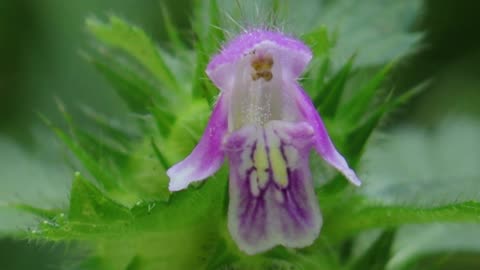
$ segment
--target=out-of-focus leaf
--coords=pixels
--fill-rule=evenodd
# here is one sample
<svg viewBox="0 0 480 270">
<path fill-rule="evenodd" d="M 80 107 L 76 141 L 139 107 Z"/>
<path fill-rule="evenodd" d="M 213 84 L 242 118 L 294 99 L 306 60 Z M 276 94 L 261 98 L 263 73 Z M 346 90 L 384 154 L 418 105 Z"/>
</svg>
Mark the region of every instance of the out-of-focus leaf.
<svg viewBox="0 0 480 270">
<path fill-rule="evenodd" d="M 326 1 L 321 14 L 316 15 L 318 22 L 326 25 L 329 29 L 333 29 L 337 31 L 337 40 L 336 45 L 332 50 L 332 58 L 334 65 L 338 66 L 354 52 L 359 53 L 355 65 L 359 67 L 374 66 L 381 65 L 405 55 L 411 50 L 421 37 L 421 34 L 409 32 L 420 11 L 422 2 L 418 0 L 394 1 L 372 0 L 363 1 L 361 0 L 342 0 L 340 1 Z"/>
<path fill-rule="evenodd" d="M 326 218 L 334 213 L 329 223 L 325 225 L 324 232 L 324 236 L 334 243 L 360 232 L 366 230 L 378 228 L 390 228 L 410 224 L 425 224 L 437 222 L 447 222 L 452 223 L 459 222 L 480 224 L 480 202 L 471 201 L 460 203 L 449 204 L 444 206 L 432 207 L 422 207 L 385 205 L 368 203 L 353 199 L 345 204 L 339 204 L 335 209 L 329 209 L 325 214 Z M 339 210 L 341 206 L 342 210 L 341 214 L 334 212 Z M 330 203 L 321 198 L 324 202 L 323 205 Z"/>
<path fill-rule="evenodd" d="M 180 93 L 184 92 L 184 90 L 171 70 L 167 65 L 165 60 L 158 49 L 149 37 L 141 29 L 128 24 L 119 18 L 114 16 L 109 16 L 109 24 L 105 24 L 95 19 L 88 19 L 86 23 L 88 29 L 94 34 L 96 38 L 108 45 L 125 51 L 134 57 L 143 65 L 163 84 L 169 89 Z"/>
<path fill-rule="evenodd" d="M 62 130 L 54 125 L 49 120 L 42 116 L 40 116 L 45 124 L 54 131 L 58 138 L 74 153 L 75 157 L 79 159 L 83 165 L 96 179 L 100 183 L 108 190 L 112 190 L 117 188 L 119 183 L 111 172 L 112 171 L 105 170 L 93 156 L 76 141 Z M 67 122 L 69 122 L 68 117 L 70 116 L 66 116 Z"/>
<path fill-rule="evenodd" d="M 373 205 L 363 208 L 362 203 L 355 200 L 346 204 L 354 206 L 352 212 L 347 211 L 348 207 L 339 203 L 335 200 L 344 215 L 345 220 L 336 214 L 331 220 L 330 225 L 326 224 L 323 235 L 332 235 L 335 240 L 344 229 L 352 232 L 347 234 L 351 235 L 356 231 L 368 228 L 398 226 L 411 223 L 452 222 L 463 222 L 480 223 L 479 217 L 480 201 L 476 182 L 479 178 L 477 167 L 478 155 L 480 149 L 476 151 L 476 141 L 480 130 L 478 122 L 455 117 L 440 126 L 435 133 L 429 135 L 425 132 L 410 130 L 399 130 L 395 132 L 399 139 L 391 138 L 389 144 L 377 146 L 367 154 L 368 165 L 375 167 L 366 168 L 367 176 L 360 174 L 366 186 L 359 191 L 370 197 L 384 202 L 377 207 Z M 322 204 L 329 211 L 336 211 L 326 206 L 328 200 Z M 327 195 L 322 193 L 321 199 Z"/>
<path fill-rule="evenodd" d="M 364 170 L 365 187 L 360 191 L 370 197 L 391 204 L 418 205 L 423 207 L 441 205 L 472 200 L 480 201 L 480 194 L 477 187 L 480 176 L 478 165 L 480 158 L 480 149 L 477 142 L 480 135 L 480 121 L 467 117 L 451 116 L 429 130 L 410 127 L 397 128 L 389 135 L 388 140 L 368 149 L 363 166 Z M 479 225 L 466 225 L 439 224 L 435 225 L 410 226 L 400 229 L 394 248 L 393 256 L 389 263 L 388 269 L 404 269 L 417 260 L 425 256 L 437 253 L 458 251 L 473 252 L 479 252 L 480 248 L 478 245 Z M 468 208 L 473 211 L 475 207 Z"/>
<path fill-rule="evenodd" d="M 123 99 L 132 111 L 139 113 L 146 113 L 149 106 L 154 103 L 159 103 L 167 104 L 168 95 L 166 96 L 162 96 L 161 87 L 157 85 L 148 78 L 146 74 L 142 74 L 139 70 L 134 70 L 133 65 L 125 61 L 121 61 L 113 56 L 99 49 L 99 53 L 88 56 L 88 59 L 105 77 L 112 85 L 121 98 Z"/>
<path fill-rule="evenodd" d="M 106 168 L 111 171 L 116 171 L 120 168 L 125 165 L 128 160 L 129 156 L 129 146 L 123 145 L 108 137 L 98 137 L 92 133 L 81 130 L 75 128 L 72 136 L 83 148 L 91 156 L 96 158 L 96 161 Z"/>
<path fill-rule="evenodd" d="M 433 224 L 424 226 L 416 225 L 406 226 L 399 231 L 397 239 L 393 247 L 392 256 L 387 265 L 387 270 L 399 270 L 412 269 L 416 262 L 426 257 L 437 255 L 437 260 L 431 262 L 422 267 L 424 269 L 450 269 L 460 267 L 459 269 L 476 269 L 480 264 L 478 260 L 478 253 L 480 253 L 480 242 L 477 241 L 480 234 L 480 225 L 476 224 Z M 450 268 L 445 263 L 444 259 L 448 259 L 448 257 L 456 257 L 461 253 L 471 253 L 473 257 L 477 259 L 468 263 L 464 262 Z M 464 264 L 471 265 L 471 268 L 462 268 L 459 266 Z M 422 269 L 421 266 L 414 269 Z"/>
<path fill-rule="evenodd" d="M 32 269 L 41 270 L 51 270 L 53 266 L 58 269 L 81 270 L 86 270 L 84 268 L 79 267 L 80 262 L 86 255 L 86 250 L 78 245 L 71 243 L 63 244 L 55 243 L 51 243 L 44 241 L 32 241 L 16 239 L 13 237 L 0 239 L 0 260 L 2 263 L 2 269 L 9 270 L 28 270 Z"/>
<path fill-rule="evenodd" d="M 478 120 L 469 118 L 452 116 L 430 130 L 422 129 L 415 129 L 411 127 L 399 128 L 393 131 L 386 141 L 368 149 L 362 171 L 365 172 L 365 186 L 361 191 L 368 196 L 389 203 L 405 203 L 417 205 L 440 205 L 445 203 L 468 200 L 480 200 L 480 194 L 477 187 L 480 172 L 478 168 L 478 160 L 480 160 L 480 148 L 478 141 L 480 134 L 480 124 Z"/>
<path fill-rule="evenodd" d="M 11 204 L 3 205 L 3 207 L 8 206 L 9 208 L 18 210 L 23 212 L 32 214 L 32 215 L 46 219 L 52 219 L 63 211 L 59 210 L 61 209 L 46 209 L 40 208 L 30 205 L 23 203 L 9 203 Z"/>
<path fill-rule="evenodd" d="M 43 129 L 35 128 L 33 133 L 34 141 L 36 146 L 32 149 L 28 149 L 20 145 L 16 142 L 4 136 L 0 136 L 0 217 L 0 235 L 2 236 L 7 234 L 14 235 L 18 234 L 27 227 L 32 226 L 38 222 L 38 218 L 33 215 L 47 216 L 52 214 L 56 211 L 43 211 L 43 208 L 56 209 L 64 206 L 67 202 L 67 194 L 70 184 L 69 177 L 70 171 L 61 157 L 61 151 L 59 146 L 54 137 Z"/>
<path fill-rule="evenodd" d="M 273 27 L 281 27 L 284 31 L 298 34 L 309 35 L 319 31 L 324 26 L 334 33 L 335 46 L 330 51 L 330 55 L 333 65 L 333 70 L 338 70 L 352 54 L 358 53 L 358 57 L 355 62 L 355 67 L 368 67 L 381 65 L 406 55 L 413 48 L 423 35 L 411 32 L 410 30 L 421 11 L 423 1 L 417 0 L 394 1 L 372 0 L 344 0 L 328 1 L 306 0 L 288 0 L 282 2 L 275 13 L 276 20 L 281 24 Z M 272 11 L 272 1 L 261 1 L 241 1 L 238 8 L 234 1 L 221 1 L 223 9 L 242 25 L 251 26 L 271 26 L 275 21 L 269 20 L 269 16 L 264 16 Z"/>
<path fill-rule="evenodd" d="M 131 143 L 140 137 L 139 133 L 134 127 L 129 125 L 129 123 L 125 122 L 121 122 L 111 118 L 98 112 L 87 106 L 83 106 L 81 109 L 88 118 L 92 120 L 97 129 L 107 137 L 112 140 L 125 146 Z"/>
</svg>

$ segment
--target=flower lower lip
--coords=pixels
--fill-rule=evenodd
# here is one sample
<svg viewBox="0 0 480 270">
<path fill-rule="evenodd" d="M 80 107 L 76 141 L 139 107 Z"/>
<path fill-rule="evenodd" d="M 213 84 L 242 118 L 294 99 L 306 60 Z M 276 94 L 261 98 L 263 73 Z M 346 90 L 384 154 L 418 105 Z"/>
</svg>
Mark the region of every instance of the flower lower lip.
<svg viewBox="0 0 480 270">
<path fill-rule="evenodd" d="M 309 171 L 308 157 L 313 141 L 313 135 L 311 127 L 306 123 L 293 123 L 281 121 L 272 121 L 263 126 L 250 125 L 230 134 L 226 142 L 227 150 L 232 143 L 236 146 L 236 151 L 232 152 L 227 151 L 231 169 L 230 188 L 229 227 L 231 234 L 245 252 L 254 253 L 266 250 L 278 244 L 289 246 L 304 246 L 310 244 L 319 233 L 322 222 Z"/>
</svg>

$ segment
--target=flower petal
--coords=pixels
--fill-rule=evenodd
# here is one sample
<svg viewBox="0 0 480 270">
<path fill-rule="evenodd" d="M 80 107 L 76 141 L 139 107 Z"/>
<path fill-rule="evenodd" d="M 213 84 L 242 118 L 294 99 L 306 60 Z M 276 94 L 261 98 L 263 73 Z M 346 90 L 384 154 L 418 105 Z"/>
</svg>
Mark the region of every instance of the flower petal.
<svg viewBox="0 0 480 270">
<path fill-rule="evenodd" d="M 338 170 L 352 183 L 357 186 L 361 186 L 361 181 L 347 163 L 344 157 L 337 151 L 330 138 L 323 122 L 318 112 L 315 108 L 311 100 L 302 88 L 296 83 L 291 87 L 296 89 L 296 102 L 302 116 L 315 130 L 315 149 L 322 157 L 326 161 L 332 166 Z"/>
<path fill-rule="evenodd" d="M 180 162 L 171 167 L 167 172 L 167 174 L 170 178 L 169 189 L 171 191 L 177 191 L 186 188 L 191 182 L 203 180 L 216 172 L 222 166 L 224 159 L 224 154 L 221 148 L 223 137 L 227 131 L 228 125 L 227 121 L 228 115 L 225 101 L 222 94 L 221 94 L 213 111 L 207 126 L 201 139 L 190 155 Z"/>
<path fill-rule="evenodd" d="M 228 224 L 231 235 L 241 249 L 247 253 L 252 254 L 268 250 L 276 245 L 299 248 L 312 244 L 320 232 L 322 221 L 310 174 L 308 158 L 313 141 L 313 128 L 307 123 L 292 123 L 281 121 L 271 121 L 265 127 L 249 125 L 233 133 L 228 137 L 224 146 L 230 162 L 230 200 L 228 218 Z"/>
</svg>

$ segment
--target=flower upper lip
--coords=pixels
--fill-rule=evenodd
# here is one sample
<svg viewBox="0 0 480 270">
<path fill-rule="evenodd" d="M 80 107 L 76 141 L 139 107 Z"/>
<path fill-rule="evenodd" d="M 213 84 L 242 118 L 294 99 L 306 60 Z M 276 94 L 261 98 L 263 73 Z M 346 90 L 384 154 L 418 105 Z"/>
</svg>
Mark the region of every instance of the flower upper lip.
<svg viewBox="0 0 480 270">
<path fill-rule="evenodd" d="M 240 35 L 236 38 L 229 42 L 222 48 L 221 52 L 214 56 L 208 65 L 206 71 L 207 74 L 215 83 L 215 79 L 212 78 L 215 71 L 224 65 L 233 64 L 246 55 L 253 51 L 256 47 L 265 45 L 270 46 L 274 46 L 278 48 L 287 50 L 296 55 L 295 57 L 303 63 L 296 69 L 295 76 L 299 76 L 311 59 L 312 57 L 312 52 L 305 44 L 298 40 L 283 33 L 276 31 L 257 29 L 252 29 Z"/>
</svg>

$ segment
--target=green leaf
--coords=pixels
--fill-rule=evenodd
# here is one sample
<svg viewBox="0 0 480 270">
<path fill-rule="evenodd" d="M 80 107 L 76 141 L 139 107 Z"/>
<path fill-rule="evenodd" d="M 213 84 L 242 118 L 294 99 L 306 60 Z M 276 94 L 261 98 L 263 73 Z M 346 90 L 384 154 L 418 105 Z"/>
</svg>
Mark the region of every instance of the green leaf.
<svg viewBox="0 0 480 270">
<path fill-rule="evenodd" d="M 328 55 L 330 50 L 333 46 L 328 34 L 327 26 L 323 25 L 306 34 L 302 35 L 302 39 L 312 50 L 314 58 L 320 58 Z"/>
<path fill-rule="evenodd" d="M 216 51 L 220 49 L 220 45 L 225 37 L 223 28 L 223 23 L 221 17 L 221 11 L 217 1 L 215 0 L 208 0 L 206 1 L 196 2 L 194 8 L 194 14 L 193 29 L 195 33 L 198 40 L 197 43 L 201 44 L 203 49 L 207 56 L 212 54 Z"/>
<path fill-rule="evenodd" d="M 164 137 L 168 137 L 170 133 L 170 131 L 176 120 L 176 116 L 173 113 L 162 106 L 157 104 L 153 104 L 152 106 L 148 108 L 148 109 L 151 113 L 155 121 L 158 130 L 160 134 Z"/>
<path fill-rule="evenodd" d="M 369 269 L 374 270 L 384 270 L 390 257 L 391 249 L 393 242 L 394 242 L 395 232 L 394 230 L 385 230 L 376 240 L 365 253 L 352 264 L 348 269 L 357 270 Z"/>
<path fill-rule="evenodd" d="M 89 31 L 99 40 L 110 46 L 120 49 L 128 53 L 134 57 L 144 66 L 162 83 L 169 89 L 182 93 L 184 90 L 179 83 L 169 67 L 167 65 L 163 57 L 152 41 L 140 28 L 129 25 L 126 22 L 115 16 L 109 16 L 109 24 L 102 23 L 95 19 L 87 19 L 86 24 Z"/>
<path fill-rule="evenodd" d="M 347 135 L 347 140 L 349 143 L 347 149 L 347 155 L 352 158 L 353 165 L 357 163 L 365 147 L 367 141 L 386 113 L 392 112 L 400 106 L 404 104 L 412 98 L 425 90 L 428 83 L 423 83 L 416 86 L 390 101 L 388 97 L 387 100 L 375 110 L 363 121 L 359 125 L 354 127 Z"/>
<path fill-rule="evenodd" d="M 154 201 L 137 203 L 133 208 L 129 209 L 108 198 L 103 192 L 77 174 L 71 193 L 71 204 L 66 221 L 52 221 L 42 225 L 29 236 L 33 238 L 45 238 L 50 240 L 69 239 L 94 243 L 94 254 L 100 255 L 95 260 L 89 262 L 91 266 L 100 265 L 104 269 L 125 269 L 134 265 L 140 265 L 144 268 L 155 269 L 182 269 L 203 268 L 207 263 L 205 259 L 211 256 L 217 244 L 221 242 L 220 235 L 224 229 L 221 220 L 224 216 L 224 208 L 218 206 L 224 204 L 226 188 L 226 171 L 222 170 L 198 189 L 191 187 L 186 190 L 173 194 L 168 202 Z"/>
<path fill-rule="evenodd" d="M 423 82 L 406 91 L 400 95 L 398 97 L 394 98 L 392 102 L 386 102 L 386 111 L 388 112 L 392 112 L 398 108 L 402 105 L 404 105 L 413 98 L 415 97 L 427 89 L 427 88 L 430 84 L 430 80 L 427 80 Z"/>
<path fill-rule="evenodd" d="M 74 139 L 78 142 L 91 157 L 96 157 L 98 163 L 102 164 L 106 170 L 115 171 L 119 168 L 123 167 L 128 160 L 129 156 L 129 145 L 123 145 L 115 141 L 108 137 L 97 138 L 97 136 L 79 129 L 76 129 L 72 131 Z"/>
<path fill-rule="evenodd" d="M 386 111 L 383 107 L 380 109 L 378 109 L 373 113 L 363 122 L 357 127 L 353 130 L 347 134 L 347 138 L 346 140 L 348 143 L 345 148 L 345 155 L 347 155 L 352 166 L 356 166 L 360 159 L 367 142 L 370 137 L 376 128 L 379 124 Z"/>
<path fill-rule="evenodd" d="M 193 77 L 192 92 L 194 98 L 201 97 L 205 98 L 209 105 L 213 106 L 215 98 L 219 91 L 212 84 L 205 74 L 205 71 L 209 60 L 209 56 L 211 56 L 219 50 L 220 50 L 220 44 L 224 41 L 225 37 L 222 27 L 222 22 L 220 16 L 220 12 L 218 4 L 216 0 L 202 1 L 196 7 L 197 12 L 194 21 L 194 30 L 198 40 L 195 44 L 196 60 L 194 73 Z M 202 27 L 202 25 L 206 21 L 207 28 Z"/>
<path fill-rule="evenodd" d="M 224 40 L 224 31 L 222 30 L 221 13 L 220 9 L 218 5 L 217 0 L 210 0 L 209 12 L 210 18 L 210 28 L 209 37 L 214 40 L 219 44 Z M 212 50 L 216 49 L 218 48 L 209 48 Z M 214 43 L 209 43 L 212 44 Z"/>
<path fill-rule="evenodd" d="M 375 98 L 375 95 L 378 91 L 380 86 L 392 69 L 394 65 L 394 62 L 391 62 L 383 68 L 361 88 L 357 91 L 352 98 L 341 107 L 337 117 L 348 123 L 355 123 L 359 121 L 368 111 L 369 106 Z"/>
<path fill-rule="evenodd" d="M 53 219 L 53 218 L 61 213 L 61 209 L 45 209 L 22 203 L 11 203 L 6 206 L 8 207 L 19 210 L 23 212 L 29 213 L 35 216 L 40 217 L 46 219 Z"/>
<path fill-rule="evenodd" d="M 143 267 L 142 266 L 142 265 L 140 257 L 137 255 L 138 256 L 134 256 L 128 265 L 126 269 L 127 270 L 140 270 L 145 268 Z"/>
<path fill-rule="evenodd" d="M 302 81 L 306 89 L 310 96 L 317 97 L 317 104 L 321 102 L 318 100 L 321 97 L 326 95 L 324 91 L 327 91 L 327 75 L 330 70 L 330 58 L 324 58 L 320 65 L 315 66 L 307 71 L 306 80 Z"/>
<path fill-rule="evenodd" d="M 320 112 L 323 117 L 333 117 L 335 114 L 340 103 L 340 101 L 344 91 L 346 82 L 351 73 L 352 68 L 355 57 L 354 54 L 335 75 L 329 80 L 325 86 L 323 91 L 318 94 L 314 99 L 314 104 L 318 107 Z"/>
<path fill-rule="evenodd" d="M 165 168 L 170 168 L 171 164 L 168 163 L 167 159 L 163 153 L 160 150 L 156 144 L 154 139 L 152 137 L 151 142 L 152 149 L 154 150 L 154 151 L 157 158 L 161 165 Z"/>
<path fill-rule="evenodd" d="M 388 97 L 385 102 L 368 115 L 366 119 L 355 126 L 350 130 L 346 132 L 346 137 L 341 149 L 347 158 L 350 165 L 355 168 L 360 160 L 366 147 L 368 141 L 371 136 L 387 113 L 391 113 L 401 105 L 405 104 L 408 100 L 417 95 L 425 89 L 428 84 L 427 82 L 414 87 L 392 100 Z M 338 175 L 333 181 L 331 181 L 321 188 L 325 190 L 334 193 L 341 191 L 348 186 L 348 184 L 342 175 Z M 347 129 L 347 124 L 343 123 L 341 126 L 343 130 Z"/>
<path fill-rule="evenodd" d="M 196 43 L 196 63 L 193 78 L 192 90 L 192 94 L 194 98 L 203 97 L 207 102 L 212 107 L 215 100 L 215 96 L 219 91 L 209 81 L 205 74 L 205 70 L 208 63 L 208 59 L 206 51 L 201 43 Z"/>
<path fill-rule="evenodd" d="M 193 103 L 192 103 L 190 107 L 186 108 L 178 118 L 171 130 L 170 134 L 165 143 L 157 145 L 163 154 L 164 152 L 171 164 L 177 162 L 185 158 L 192 150 L 196 145 L 204 132 L 209 117 L 211 113 L 209 106 L 204 101 L 198 101 Z"/>
<path fill-rule="evenodd" d="M 161 8 L 160 8 L 162 13 L 163 23 L 167 33 L 169 41 L 172 42 L 172 46 L 178 50 L 179 49 L 184 49 L 185 45 L 181 39 L 179 35 L 178 31 L 173 23 L 168 9 L 164 2 L 160 2 Z"/>
<path fill-rule="evenodd" d="M 85 222 L 97 224 L 109 224 L 121 221 L 122 222 L 131 222 L 132 216 L 129 209 L 115 202 L 106 196 L 96 187 L 85 179 L 77 172 L 75 175 L 75 179 L 72 186 L 69 211 L 68 212 L 68 219 L 72 222 Z"/>
<path fill-rule="evenodd" d="M 126 165 L 123 173 L 125 190 L 125 196 L 119 197 L 117 198 L 128 205 L 132 205 L 140 200 L 148 200 L 163 201 L 167 200 L 169 196 L 168 185 L 169 179 L 165 171 L 170 167 L 166 155 L 158 147 L 158 145 L 153 143 L 154 138 L 151 137 L 136 145 L 134 150 L 130 152 L 130 159 Z M 162 142 L 161 138 L 159 138 L 158 142 Z"/>
<path fill-rule="evenodd" d="M 93 122 L 96 128 L 100 130 L 101 133 L 105 134 L 105 137 L 122 145 L 127 146 L 140 137 L 139 131 L 138 131 L 126 121 L 117 121 L 87 106 L 82 106 L 81 108 L 83 113 Z"/>
<path fill-rule="evenodd" d="M 94 157 L 93 157 L 76 141 L 59 128 L 53 125 L 53 123 L 43 116 L 41 115 L 39 116 L 42 120 L 50 129 L 54 131 L 57 136 L 72 152 L 75 156 L 77 158 L 81 161 L 83 165 L 95 178 L 100 183 L 108 190 L 112 190 L 118 187 L 118 183 L 114 176 L 108 171 L 103 168 Z M 64 115 L 67 120 L 72 125 L 67 114 L 65 112 Z"/>
</svg>

